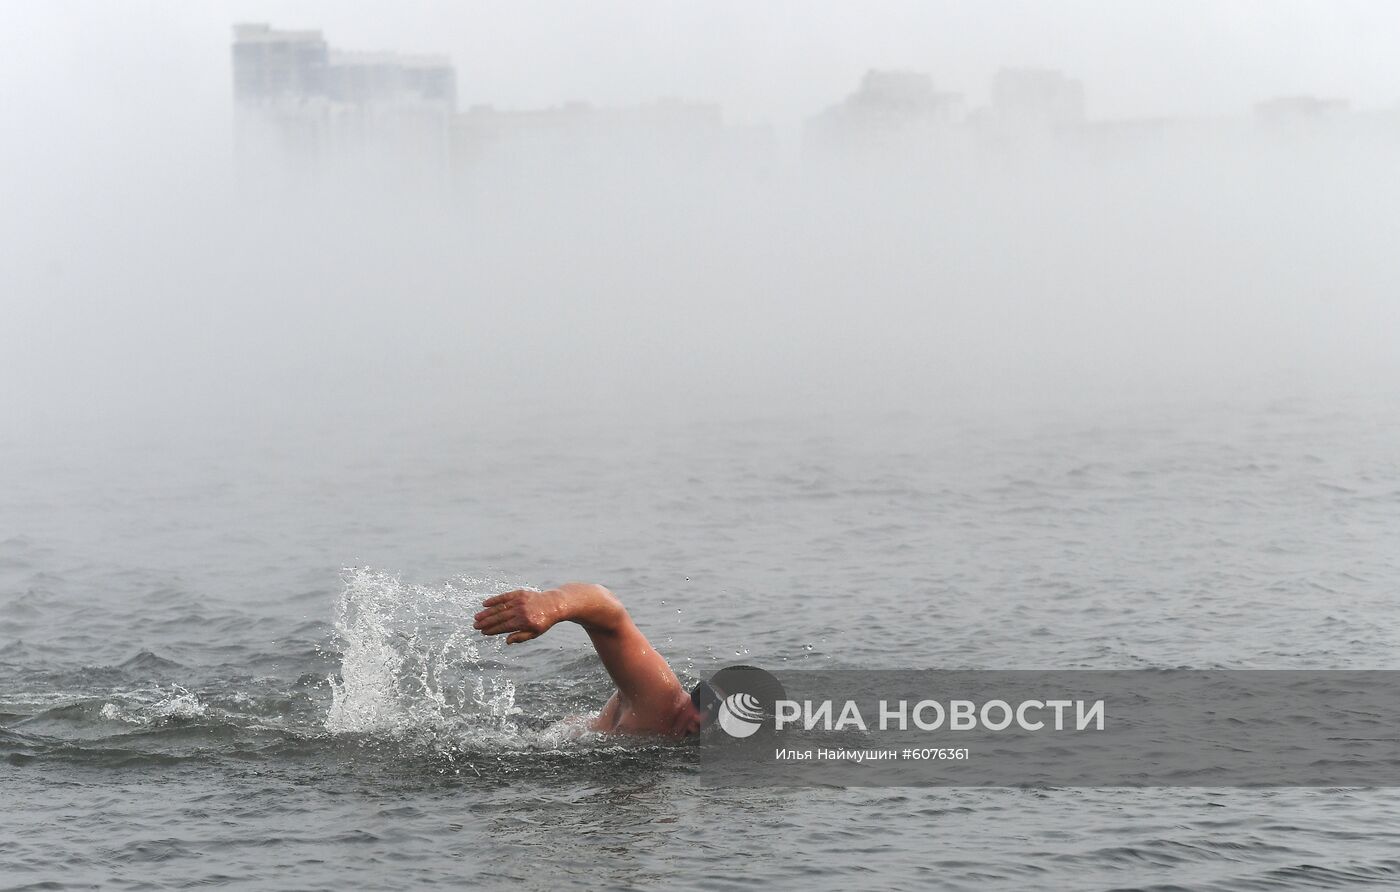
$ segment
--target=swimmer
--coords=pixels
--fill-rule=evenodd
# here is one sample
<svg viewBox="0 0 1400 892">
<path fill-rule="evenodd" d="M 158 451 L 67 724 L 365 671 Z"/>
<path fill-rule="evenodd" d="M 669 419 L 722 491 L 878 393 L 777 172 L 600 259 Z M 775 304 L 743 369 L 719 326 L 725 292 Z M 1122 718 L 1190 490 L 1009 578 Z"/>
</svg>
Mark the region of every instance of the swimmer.
<svg viewBox="0 0 1400 892">
<path fill-rule="evenodd" d="M 666 660 L 655 651 L 614 594 L 598 584 L 568 583 L 548 591 L 516 590 L 488 598 L 474 618 L 474 627 L 486 635 L 505 635 L 508 646 L 538 638 L 559 622 L 572 621 L 583 627 L 617 689 L 591 725 L 594 730 L 612 733 L 682 737 L 698 733 L 713 715 L 713 695 L 703 682 L 692 695 L 686 692 Z"/>
</svg>

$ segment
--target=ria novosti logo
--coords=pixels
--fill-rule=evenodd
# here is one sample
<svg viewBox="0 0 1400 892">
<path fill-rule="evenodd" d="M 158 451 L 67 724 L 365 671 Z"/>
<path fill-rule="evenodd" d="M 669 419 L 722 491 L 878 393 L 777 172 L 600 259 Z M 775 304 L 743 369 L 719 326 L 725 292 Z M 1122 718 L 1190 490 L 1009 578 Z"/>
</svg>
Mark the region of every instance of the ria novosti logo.
<svg viewBox="0 0 1400 892">
<path fill-rule="evenodd" d="M 757 667 L 741 665 L 723 668 L 708 680 L 708 705 L 696 703 L 703 708 L 715 711 L 715 721 L 726 734 L 735 739 L 747 739 L 762 730 L 769 734 L 774 732 L 777 703 L 787 697 L 782 685 L 773 675 Z"/>
<path fill-rule="evenodd" d="M 757 667 L 740 665 L 724 668 L 692 691 L 692 701 L 731 738 L 745 740 L 763 732 L 766 738 L 792 728 L 802 731 L 848 732 L 891 731 L 943 732 L 1062 731 L 1104 731 L 1106 726 L 1106 703 L 1104 699 L 963 699 L 909 698 L 907 693 L 900 698 L 875 700 L 872 691 L 858 699 L 789 700 L 782 684 L 773 675 Z"/>
<path fill-rule="evenodd" d="M 759 729 L 766 716 L 757 698 L 747 692 L 740 692 L 724 698 L 719 709 L 717 720 L 721 728 L 733 738 L 747 738 Z"/>
</svg>

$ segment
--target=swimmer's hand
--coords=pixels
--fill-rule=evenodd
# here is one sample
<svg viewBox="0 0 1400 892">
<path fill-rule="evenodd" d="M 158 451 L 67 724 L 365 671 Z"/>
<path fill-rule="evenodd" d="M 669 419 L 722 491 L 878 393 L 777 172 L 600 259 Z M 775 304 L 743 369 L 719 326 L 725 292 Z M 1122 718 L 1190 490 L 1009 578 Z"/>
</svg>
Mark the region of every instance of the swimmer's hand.
<svg viewBox="0 0 1400 892">
<path fill-rule="evenodd" d="M 630 629 L 635 630 L 626 611 L 616 597 L 604 587 L 587 583 L 567 583 L 546 591 L 516 590 L 488 598 L 474 618 L 474 627 L 486 635 L 508 633 L 507 644 L 520 643 L 538 637 L 559 622 L 572 621 L 582 626 L 594 640 L 596 647 L 600 638 L 612 638 Z"/>
<path fill-rule="evenodd" d="M 539 637 L 564 618 L 563 593 L 557 590 L 537 591 L 521 589 L 490 597 L 483 602 L 483 609 L 474 616 L 474 627 L 486 635 L 508 634 L 506 644 L 520 643 Z"/>
</svg>

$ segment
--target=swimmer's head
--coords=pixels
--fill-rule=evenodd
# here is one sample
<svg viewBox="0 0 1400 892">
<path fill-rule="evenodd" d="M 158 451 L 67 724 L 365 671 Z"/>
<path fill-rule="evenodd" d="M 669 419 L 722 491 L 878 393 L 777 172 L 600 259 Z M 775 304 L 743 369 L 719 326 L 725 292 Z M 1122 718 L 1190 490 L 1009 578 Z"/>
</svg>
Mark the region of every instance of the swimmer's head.
<svg viewBox="0 0 1400 892">
<path fill-rule="evenodd" d="M 715 721 L 724 696 L 723 692 L 714 687 L 709 681 L 700 681 L 690 693 L 690 701 L 700 719 L 700 730 L 704 729 Z"/>
<path fill-rule="evenodd" d="M 707 728 L 718 720 L 731 737 L 744 738 L 764 727 L 771 729 L 766 718 L 774 715 L 777 701 L 787 698 L 783 686 L 773 675 L 754 666 L 736 665 L 722 668 L 708 680 L 700 682 L 692 689 L 687 706 L 699 720 L 690 733 L 696 733 Z M 738 709 L 738 721 L 732 726 L 724 724 L 729 718 L 720 719 L 724 705 L 731 696 L 740 702 L 738 706 L 731 704 L 729 710 Z"/>
</svg>

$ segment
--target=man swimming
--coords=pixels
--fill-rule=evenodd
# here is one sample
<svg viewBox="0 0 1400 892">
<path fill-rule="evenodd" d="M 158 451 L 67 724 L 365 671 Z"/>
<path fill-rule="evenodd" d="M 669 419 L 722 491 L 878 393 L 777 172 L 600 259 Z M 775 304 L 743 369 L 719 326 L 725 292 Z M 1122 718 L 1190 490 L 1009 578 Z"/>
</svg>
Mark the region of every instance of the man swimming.
<svg viewBox="0 0 1400 892">
<path fill-rule="evenodd" d="M 486 635 L 507 634 L 506 644 L 519 644 L 539 637 L 559 622 L 572 621 L 584 628 L 617 689 L 591 725 L 592 729 L 612 733 L 681 737 L 700 732 L 707 717 L 684 689 L 666 660 L 655 651 L 614 594 L 598 584 L 568 583 L 547 591 L 517 590 L 487 598 L 474 618 L 474 627 Z"/>
</svg>

